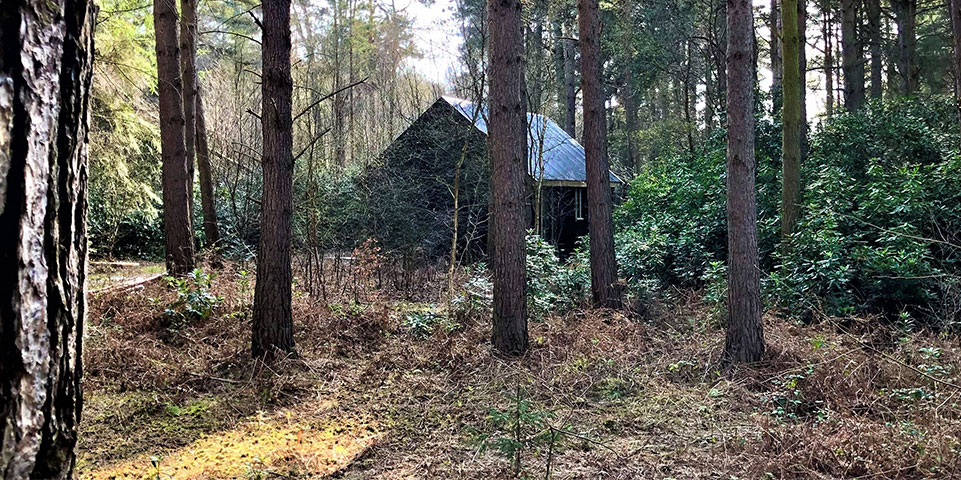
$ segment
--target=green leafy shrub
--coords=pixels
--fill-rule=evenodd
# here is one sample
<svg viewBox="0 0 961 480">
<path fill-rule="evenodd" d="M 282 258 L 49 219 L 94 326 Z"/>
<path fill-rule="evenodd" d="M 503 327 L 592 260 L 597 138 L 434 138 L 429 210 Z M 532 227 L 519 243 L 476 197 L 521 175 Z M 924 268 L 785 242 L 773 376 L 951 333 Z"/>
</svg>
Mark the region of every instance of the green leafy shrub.
<svg viewBox="0 0 961 480">
<path fill-rule="evenodd" d="M 533 318 L 542 318 L 550 313 L 562 313 L 571 309 L 580 303 L 586 296 L 586 292 L 590 282 L 589 265 L 585 260 L 585 249 L 581 248 L 578 253 L 567 262 L 561 262 L 556 253 L 556 248 L 537 235 L 529 234 L 526 238 L 527 260 L 527 293 L 529 314 Z"/>
<path fill-rule="evenodd" d="M 637 291 L 668 286 L 698 287 L 703 284 L 705 274 L 712 263 L 726 261 L 726 155 L 725 138 L 714 138 L 697 156 L 684 154 L 650 164 L 631 183 L 626 200 L 615 212 L 616 235 L 615 242 L 621 275 L 627 279 L 629 290 Z M 768 264 L 778 238 L 777 210 L 780 197 L 780 136 L 779 126 L 759 119 L 757 129 L 759 243 L 764 264 Z"/>
<path fill-rule="evenodd" d="M 216 308 L 223 302 L 223 298 L 216 295 L 211 291 L 211 283 L 215 276 L 207 273 L 200 269 L 195 269 L 183 278 L 165 277 L 168 285 L 177 290 L 177 299 L 166 307 L 165 314 L 179 323 L 195 320 L 204 320 L 210 317 Z"/>
<path fill-rule="evenodd" d="M 785 255 L 768 281 L 778 305 L 805 318 L 817 313 L 838 316 L 868 313 L 881 314 L 893 322 L 905 315 L 939 327 L 958 323 L 958 311 L 946 311 L 940 306 L 957 301 L 958 256 L 961 237 L 961 161 L 957 154 L 956 115 L 953 104 L 943 99 L 903 100 L 874 103 L 858 112 L 840 115 L 813 137 L 811 157 L 805 172 L 804 202 L 798 228 Z"/>
</svg>

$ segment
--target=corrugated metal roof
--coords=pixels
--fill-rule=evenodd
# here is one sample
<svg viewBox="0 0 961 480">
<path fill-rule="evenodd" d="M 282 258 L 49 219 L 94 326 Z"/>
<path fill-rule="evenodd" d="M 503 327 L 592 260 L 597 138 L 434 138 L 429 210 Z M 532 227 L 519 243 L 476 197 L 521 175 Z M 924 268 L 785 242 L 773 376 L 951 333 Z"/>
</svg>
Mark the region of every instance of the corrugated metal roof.
<svg viewBox="0 0 961 480">
<path fill-rule="evenodd" d="M 585 157 L 584 148 L 573 138 L 551 119 L 538 114 L 527 113 L 529 129 L 528 145 L 529 153 L 529 173 L 535 178 L 540 178 L 540 163 L 538 159 L 542 157 L 544 166 L 544 181 L 563 181 L 586 182 Z M 444 95 L 441 99 L 453 107 L 469 121 L 474 118 L 476 105 L 470 101 Z M 486 120 L 487 116 L 486 106 L 478 113 L 474 125 L 486 136 L 488 132 Z M 621 183 L 620 179 L 610 172 L 610 182 Z M 540 155 L 542 145 L 543 156 Z"/>
</svg>

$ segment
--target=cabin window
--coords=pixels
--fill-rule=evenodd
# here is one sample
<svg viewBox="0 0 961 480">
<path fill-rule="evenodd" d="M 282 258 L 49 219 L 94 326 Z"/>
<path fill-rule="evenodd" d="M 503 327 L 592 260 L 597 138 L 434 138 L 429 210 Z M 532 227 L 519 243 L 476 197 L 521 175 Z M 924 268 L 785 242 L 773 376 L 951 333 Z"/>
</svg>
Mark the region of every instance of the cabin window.
<svg viewBox="0 0 961 480">
<path fill-rule="evenodd" d="M 583 188 L 576 188 L 575 191 L 575 209 L 576 221 L 584 220 L 584 213 Z"/>
</svg>

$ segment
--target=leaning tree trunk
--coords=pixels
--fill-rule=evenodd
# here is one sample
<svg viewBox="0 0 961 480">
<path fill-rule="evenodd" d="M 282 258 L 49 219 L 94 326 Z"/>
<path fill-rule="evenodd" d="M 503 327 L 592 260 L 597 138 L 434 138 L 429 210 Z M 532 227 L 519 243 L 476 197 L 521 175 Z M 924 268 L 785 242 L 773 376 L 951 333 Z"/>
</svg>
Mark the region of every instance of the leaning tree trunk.
<svg viewBox="0 0 961 480">
<path fill-rule="evenodd" d="M 523 95 L 524 55 L 522 9 L 520 0 L 505 0 L 488 2 L 490 73 L 490 94 L 489 141 L 491 161 L 494 251 L 493 304 L 493 324 L 492 341 L 495 348 L 505 355 L 519 355 L 526 351 L 529 344 L 527 324 L 525 231 L 526 225 L 527 126 Z"/>
<path fill-rule="evenodd" d="M 211 165 L 210 160 L 203 102 L 198 83 L 196 102 L 196 134 L 197 162 L 200 186 L 204 233 L 207 247 L 219 247 L 220 239 Z"/>
<path fill-rule="evenodd" d="M 0 12 L 2 48 L 0 55 L 0 170 L 5 178 L 0 184 L 0 225 L 5 233 L 0 239 L 0 435 L 0 479 L 72 479 L 78 423 L 81 409 L 82 331 L 86 308 L 84 291 L 87 254 L 86 221 L 88 104 L 93 54 L 94 3 L 86 0 L 60 1 L 21 0 Z"/>
<path fill-rule="evenodd" d="M 256 357 L 294 351 L 292 312 L 292 282 L 291 259 L 293 165 L 292 148 L 292 97 L 290 19 L 290 0 L 267 0 L 262 3 L 263 14 L 262 59 L 262 108 L 263 152 L 262 156 L 263 182 L 260 234 L 252 325 L 252 355 Z"/>
<path fill-rule="evenodd" d="M 782 6 L 783 14 L 783 62 L 782 167 L 781 240 L 786 242 L 791 238 L 798 217 L 800 186 L 801 142 L 801 92 L 798 20 L 798 7 L 797 0 L 783 0 Z"/>
<path fill-rule="evenodd" d="M 756 212 L 754 139 L 754 86 L 753 49 L 754 39 L 752 6 L 750 0 L 729 0 L 727 15 L 728 31 L 727 82 L 728 141 L 727 158 L 727 213 L 728 235 L 728 326 L 722 362 L 726 364 L 758 361 L 763 354 L 764 346 L 761 312 Z"/>
<path fill-rule="evenodd" d="M 601 43 L 601 24 L 598 0 L 578 0 L 579 43 L 580 47 L 583 103 L 583 142 L 585 153 L 589 226 L 592 295 L 595 306 L 616 308 L 621 305 L 617 285 L 617 270 L 614 251 L 612 219 L 612 197 L 609 168 L 606 146 L 606 121 L 602 80 Z"/>
<path fill-rule="evenodd" d="M 174 2 L 166 0 L 154 0 L 154 19 L 158 76 L 159 108 L 162 167 L 162 193 L 166 250 L 165 255 L 168 272 L 173 275 L 185 275 L 194 268 L 192 228 L 190 223 L 189 178 L 185 145 L 185 123 L 183 105 L 180 54 L 177 38 L 177 14 Z"/>
</svg>

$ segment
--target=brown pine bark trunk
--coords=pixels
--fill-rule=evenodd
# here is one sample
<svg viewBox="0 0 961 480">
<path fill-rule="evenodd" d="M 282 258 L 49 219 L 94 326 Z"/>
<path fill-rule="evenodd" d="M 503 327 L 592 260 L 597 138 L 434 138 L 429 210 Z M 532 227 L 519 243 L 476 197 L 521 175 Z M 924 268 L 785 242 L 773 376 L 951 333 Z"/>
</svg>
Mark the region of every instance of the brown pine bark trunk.
<svg viewBox="0 0 961 480">
<path fill-rule="evenodd" d="M 827 118 L 833 117 L 834 103 L 834 64 L 833 25 L 831 19 L 832 14 L 830 1 L 823 1 L 822 6 L 822 10 L 824 18 L 822 27 L 825 49 L 823 69 L 825 77 L 825 86 L 826 90 L 825 105 L 825 113 Z"/>
<path fill-rule="evenodd" d="M 181 72 L 183 87 L 182 97 L 184 116 L 184 132 L 187 172 L 187 186 L 189 221 L 191 228 L 191 238 L 193 233 L 194 208 L 193 204 L 196 148 L 196 136 L 197 82 L 198 76 L 196 68 L 197 5 L 197 0 L 180 0 L 181 11 L 180 26 Z"/>
<path fill-rule="evenodd" d="M 865 0 L 866 4 L 866 11 L 868 22 L 868 37 L 871 65 L 871 72 L 870 76 L 871 80 L 870 97 L 873 99 L 880 99 L 883 95 L 882 75 L 883 71 L 881 8 L 880 7 L 880 0 Z"/>
<path fill-rule="evenodd" d="M 198 84 L 196 103 L 196 134 L 197 162 L 200 186 L 204 233 L 207 247 L 218 247 L 220 239 L 212 172 L 209 155 L 209 151 L 203 103 Z"/>
<path fill-rule="evenodd" d="M 502 0 L 488 3 L 490 76 L 489 150 L 491 158 L 494 257 L 493 262 L 493 323 L 492 342 L 496 350 L 506 355 L 521 355 L 529 348 L 527 323 L 525 230 L 526 226 L 527 124 L 523 97 L 524 49 L 522 9 L 520 0 Z"/>
<path fill-rule="evenodd" d="M 912 95 L 917 88 L 918 72 L 917 37 L 916 21 L 917 11 L 917 0 L 891 0 L 891 4 L 895 14 L 895 19 L 898 30 L 897 36 L 898 40 L 898 69 L 900 77 L 900 94 L 905 95 Z"/>
<path fill-rule="evenodd" d="M 729 0 L 727 18 L 729 39 L 727 62 L 728 79 L 727 104 L 728 117 L 727 188 L 728 260 L 728 326 L 722 364 L 727 364 L 759 361 L 764 351 L 763 329 L 761 321 L 761 309 L 756 214 L 753 99 L 754 95 L 753 50 L 754 38 L 752 5 L 750 0 Z"/>
<path fill-rule="evenodd" d="M 864 64 L 862 52 L 858 38 L 858 11 L 860 7 L 861 0 L 841 0 L 842 28 L 842 63 L 844 87 L 844 100 L 845 108 L 849 111 L 856 111 L 862 107 L 865 99 L 864 80 Z"/>
<path fill-rule="evenodd" d="M 570 40 L 564 40 L 564 63 L 565 99 L 565 118 L 564 129 L 572 138 L 576 138 L 576 63 L 574 42 Z"/>
<path fill-rule="evenodd" d="M 781 25 L 780 4 L 782 0 L 771 0 L 770 13 L 768 21 L 768 26 L 770 33 L 770 52 L 772 76 L 772 89 L 771 93 L 773 102 L 772 113 L 775 117 L 779 115 L 782 105 L 782 73 L 783 69 L 781 51 Z"/>
<path fill-rule="evenodd" d="M 7 6 L 0 15 L 0 166 L 5 179 L 0 184 L 0 226 L 6 234 L 0 237 L 0 479 L 70 479 L 74 475 L 76 446 L 82 399 L 82 336 L 86 310 L 85 293 L 87 253 L 86 223 L 87 203 L 87 142 L 95 15 L 94 2 L 85 0 L 51 1 L 22 0 Z"/>
<path fill-rule="evenodd" d="M 798 53 L 799 69 L 800 95 L 800 135 L 801 155 L 800 157 L 802 165 L 807 158 L 809 147 L 808 132 L 807 109 L 807 58 L 806 54 L 807 38 L 807 0 L 797 0 L 798 12 L 798 33 L 799 49 Z"/>
<path fill-rule="evenodd" d="M 619 308 L 621 302 L 617 286 L 617 268 L 615 260 L 612 221 L 612 197 L 609 168 L 606 146 L 606 131 L 605 100 L 602 87 L 601 34 L 601 24 L 598 0 L 578 0 L 578 19 L 583 101 L 583 142 L 585 153 L 589 226 L 592 295 L 595 307 Z"/>
<path fill-rule="evenodd" d="M 263 135 L 262 167 L 263 171 L 263 188 L 261 210 L 260 240 L 257 262 L 257 276 L 253 309 L 251 354 L 255 357 L 271 356 L 294 351 L 292 311 L 292 282 L 291 259 L 293 172 L 292 141 L 292 100 L 290 6 L 290 0 L 267 0 L 262 3 L 263 16 L 262 55 L 262 107 L 261 120 Z"/>
<path fill-rule="evenodd" d="M 161 139 L 162 174 L 162 190 L 167 270 L 172 275 L 185 275 L 194 269 L 194 254 L 190 215 L 189 176 L 186 156 L 184 107 L 181 96 L 183 91 L 180 54 L 177 36 L 177 11 L 173 1 L 154 0 L 154 19 L 158 76 L 159 108 Z"/>
<path fill-rule="evenodd" d="M 958 105 L 959 113 L 959 118 L 961 118 L 961 0 L 950 0 L 949 5 L 949 14 L 952 28 L 953 40 L 953 56 L 956 82 L 955 89 L 956 101 Z"/>
</svg>

